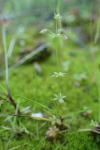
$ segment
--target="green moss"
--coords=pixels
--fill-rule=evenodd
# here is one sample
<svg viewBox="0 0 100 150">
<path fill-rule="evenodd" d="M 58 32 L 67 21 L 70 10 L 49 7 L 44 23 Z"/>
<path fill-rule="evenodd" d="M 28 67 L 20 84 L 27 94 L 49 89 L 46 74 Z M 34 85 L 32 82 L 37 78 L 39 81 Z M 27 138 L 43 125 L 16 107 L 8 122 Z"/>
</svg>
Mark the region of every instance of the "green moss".
<svg viewBox="0 0 100 150">
<path fill-rule="evenodd" d="M 47 115 L 56 115 L 57 117 L 62 116 L 69 119 L 65 119 L 66 124 L 71 124 L 72 129 L 69 134 L 64 134 L 61 141 L 57 141 L 53 143 L 48 142 L 45 138 L 45 134 L 48 128 L 49 124 L 40 121 L 36 121 L 26 118 L 20 118 L 18 121 L 30 131 L 32 135 L 31 137 L 25 134 L 20 137 L 16 137 L 13 132 L 5 131 L 1 128 L 0 131 L 1 140 L 0 141 L 0 150 L 7 150 L 19 146 L 17 149 L 19 150 L 23 149 L 28 150 L 82 150 L 99 150 L 96 143 L 91 136 L 84 133 L 79 134 L 77 131 L 80 128 L 84 128 L 90 125 L 91 118 L 87 119 L 80 116 L 79 113 L 82 108 L 86 106 L 93 111 L 92 115 L 92 119 L 97 119 L 99 107 L 97 91 L 96 87 L 92 81 L 94 76 L 93 74 L 94 70 L 93 65 L 90 58 L 88 58 L 89 54 L 84 49 L 83 51 L 76 47 L 74 48 L 67 44 L 67 45 L 62 52 L 61 61 L 69 61 L 70 63 L 69 69 L 67 74 L 63 78 L 59 79 L 53 78 L 51 76 L 53 72 L 60 71 L 64 71 L 64 67 L 58 66 L 55 57 L 55 55 L 53 56 L 45 62 L 40 63 L 43 71 L 43 75 L 37 75 L 33 67 L 33 64 L 23 65 L 15 69 L 11 70 L 10 75 L 10 86 L 12 95 L 21 108 L 25 107 L 30 106 L 33 113 L 39 112 L 43 112 Z M 74 75 L 82 73 L 86 73 L 87 77 L 86 81 L 82 81 L 79 87 L 75 87 L 76 80 L 74 79 Z M 66 97 L 64 105 L 57 102 L 53 100 L 55 94 L 60 92 Z M 1 108 L 1 112 L 8 114 L 14 111 L 12 107 L 5 102 Z M 5 118 L 0 118 L 0 125 L 7 126 L 12 126 L 9 122 L 4 121 Z M 99 61 L 99 56 L 97 56 L 96 62 L 97 66 Z M 2 79 L 1 83 L 2 87 L 4 85 L 4 81 Z M 0 91 L 5 91 L 1 88 L 0 86 Z M 72 133 L 74 129 L 76 132 Z"/>
</svg>

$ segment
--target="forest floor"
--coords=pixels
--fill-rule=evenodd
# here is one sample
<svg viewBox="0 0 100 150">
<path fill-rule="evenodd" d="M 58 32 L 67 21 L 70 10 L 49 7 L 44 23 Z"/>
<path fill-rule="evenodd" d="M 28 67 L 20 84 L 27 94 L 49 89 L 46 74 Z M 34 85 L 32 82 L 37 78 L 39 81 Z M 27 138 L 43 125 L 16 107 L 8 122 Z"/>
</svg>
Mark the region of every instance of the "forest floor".
<svg viewBox="0 0 100 150">
<path fill-rule="evenodd" d="M 43 114 L 44 118 L 35 119 L 37 118 L 27 117 L 30 115 L 20 116 L 12 116 L 15 110 L 13 108 L 6 100 L 0 100 L 0 115 L 0 150 L 60 150 L 99 150 L 100 142 L 100 137 L 97 135 L 90 132 L 78 131 L 84 129 L 92 129 L 95 122 L 100 120 L 100 103 L 98 99 L 99 91 L 98 93 L 99 83 L 99 74 L 100 57 L 99 46 L 93 46 L 92 44 L 88 44 L 82 47 L 68 40 L 64 42 L 64 47 L 59 48 L 57 57 L 55 50 L 59 47 L 55 40 L 51 49 L 51 56 L 41 61 L 37 59 L 34 64 L 32 61 L 10 70 L 10 74 L 9 83 L 12 95 L 21 110 L 29 109 L 29 114 Z M 34 44 L 38 39 L 38 37 L 35 37 L 34 32 L 26 33 L 27 37 L 24 41 L 29 48 L 35 47 Z M 24 47 L 20 48 L 19 43 L 16 42 L 15 51 L 12 57 L 11 63 L 15 63 L 19 56 L 19 51 Z M 0 79 L 0 93 L 6 92 L 4 75 Z M 64 130 L 58 129 L 57 125 L 57 121 L 59 122 L 63 119 L 61 126 L 66 128 Z M 49 137 L 52 133 L 54 137 Z M 63 74 L 60 77 L 59 72 Z M 59 62 L 56 60 L 59 59 Z"/>
</svg>

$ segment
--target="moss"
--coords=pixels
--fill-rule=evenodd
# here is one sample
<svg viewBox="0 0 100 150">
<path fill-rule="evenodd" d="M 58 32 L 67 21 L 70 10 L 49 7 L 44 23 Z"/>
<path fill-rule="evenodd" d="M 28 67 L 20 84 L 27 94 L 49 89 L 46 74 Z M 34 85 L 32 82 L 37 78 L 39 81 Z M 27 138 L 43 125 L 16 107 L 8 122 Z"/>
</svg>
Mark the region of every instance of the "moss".
<svg viewBox="0 0 100 150">
<path fill-rule="evenodd" d="M 98 98 L 96 86 L 92 83 L 93 77 L 93 65 L 90 58 L 88 60 L 88 53 L 84 50 L 82 50 L 76 47 L 73 48 L 68 42 L 62 53 L 61 57 L 62 61 L 69 61 L 70 63 L 69 69 L 67 74 L 61 79 L 52 78 L 51 76 L 53 72 L 58 71 L 64 71 L 63 67 L 57 65 L 56 60 L 54 55 L 49 59 L 45 61 L 47 62 L 42 62 L 40 65 L 43 71 L 43 75 L 37 75 L 33 67 L 33 64 L 23 65 L 15 69 L 11 70 L 10 75 L 10 86 L 12 95 L 21 108 L 28 107 L 26 106 L 31 106 L 31 110 L 34 114 L 34 112 L 42 112 L 48 115 L 64 116 L 66 118 L 65 122 L 71 125 L 72 130 L 69 134 L 64 134 L 61 141 L 57 141 L 53 143 L 51 143 L 45 140 L 45 134 L 48 128 L 49 124 L 47 123 L 35 121 L 27 118 L 19 118 L 19 122 L 29 130 L 32 134 L 32 137 L 25 134 L 17 139 L 13 132 L 4 131 L 3 129 L 0 129 L 0 134 L 2 138 L 0 138 L 0 149 L 3 150 L 8 149 L 19 146 L 17 149 L 21 150 L 22 148 L 26 150 L 92 150 L 99 150 L 96 143 L 91 137 L 85 133 L 78 134 L 77 131 L 80 128 L 84 128 L 90 125 L 91 117 L 90 119 L 82 118 L 79 114 L 80 110 L 85 106 L 89 107 L 93 112 L 92 119 L 97 119 L 97 115 L 99 108 L 98 102 Z M 75 84 L 76 80 L 74 78 L 75 73 L 78 75 L 82 73 L 86 73 L 87 77 L 86 81 L 83 81 L 78 88 Z M 57 102 L 53 100 L 55 94 L 60 92 L 64 95 L 66 95 L 65 103 L 62 106 Z M 1 112 L 8 114 L 14 111 L 10 105 L 5 102 L 1 108 Z M 0 118 L 0 125 L 6 126 L 11 124 L 8 122 L 4 122 L 4 118 Z M 99 60 L 99 56 L 97 56 L 96 64 L 98 65 Z M 2 86 L 4 85 L 4 80 L 0 81 Z M 1 87 L 0 85 L 0 91 L 5 91 Z M 75 55 L 71 55 L 71 52 L 75 53 Z M 72 132 L 74 129 L 76 132 Z"/>
<path fill-rule="evenodd" d="M 89 135 L 85 133 L 73 133 L 75 134 L 72 133 L 68 135 L 68 138 L 67 149 L 74 150 L 85 150 L 83 149 L 88 150 L 94 149 L 92 150 L 98 150 L 98 147 L 93 139 L 94 138 Z"/>
</svg>

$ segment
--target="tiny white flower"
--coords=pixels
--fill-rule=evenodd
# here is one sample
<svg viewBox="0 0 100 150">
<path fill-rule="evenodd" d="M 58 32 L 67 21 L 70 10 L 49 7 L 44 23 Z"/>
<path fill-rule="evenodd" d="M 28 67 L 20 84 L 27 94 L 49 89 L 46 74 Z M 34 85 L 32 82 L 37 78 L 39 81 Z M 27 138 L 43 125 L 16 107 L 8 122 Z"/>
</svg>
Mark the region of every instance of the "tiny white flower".
<svg viewBox="0 0 100 150">
<path fill-rule="evenodd" d="M 65 96 L 60 93 L 59 94 L 55 94 L 54 100 L 59 102 L 60 103 L 64 103 L 64 99 L 67 97 Z"/>
<path fill-rule="evenodd" d="M 68 38 L 68 36 L 64 35 L 63 34 L 64 40 L 67 40 Z"/>
<path fill-rule="evenodd" d="M 39 113 L 35 113 L 31 114 L 31 117 L 34 118 L 43 118 L 43 115 L 40 111 Z"/>
<path fill-rule="evenodd" d="M 43 29 L 39 32 L 42 34 L 46 33 L 48 30 L 49 29 Z"/>
<path fill-rule="evenodd" d="M 60 14 L 58 12 L 56 15 L 55 13 L 54 19 L 57 20 L 61 20 L 62 18 Z"/>
<path fill-rule="evenodd" d="M 57 33 L 51 32 L 50 31 L 49 35 L 52 39 L 56 38 L 60 38 L 60 37 L 64 39 L 65 41 L 67 38 L 67 36 L 63 34 L 58 31 Z"/>
<path fill-rule="evenodd" d="M 90 125 L 94 127 L 98 126 L 98 122 L 93 120 L 92 119 Z"/>
<path fill-rule="evenodd" d="M 61 37 L 65 40 L 69 39 L 68 38 L 68 37 L 65 33 L 65 31 L 61 28 L 58 29 L 58 34 L 56 34 L 60 37 Z"/>
<path fill-rule="evenodd" d="M 56 77 L 56 78 L 60 77 L 64 77 L 66 73 L 62 72 L 54 72 L 52 75 L 52 77 Z"/>
</svg>

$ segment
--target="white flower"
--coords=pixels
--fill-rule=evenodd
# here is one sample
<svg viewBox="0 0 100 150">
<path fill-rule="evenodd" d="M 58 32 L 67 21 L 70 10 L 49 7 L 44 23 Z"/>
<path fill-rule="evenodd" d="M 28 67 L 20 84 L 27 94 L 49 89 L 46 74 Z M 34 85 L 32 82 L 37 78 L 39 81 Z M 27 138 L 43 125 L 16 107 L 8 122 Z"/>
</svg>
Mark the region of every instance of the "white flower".
<svg viewBox="0 0 100 150">
<path fill-rule="evenodd" d="M 57 20 L 61 20 L 62 18 L 60 14 L 58 12 L 56 15 L 55 13 L 54 19 Z"/>
<path fill-rule="evenodd" d="M 42 113 L 40 111 L 39 113 L 35 113 L 31 114 L 31 117 L 34 118 L 43 118 L 44 117 Z"/>
<path fill-rule="evenodd" d="M 69 39 L 67 38 L 69 37 L 64 34 L 63 36 L 65 41 L 66 40 Z"/>
<path fill-rule="evenodd" d="M 59 102 L 60 103 L 64 103 L 64 99 L 67 97 L 65 96 L 60 93 L 59 94 L 55 94 L 54 100 Z"/>
<path fill-rule="evenodd" d="M 64 77 L 66 73 L 62 72 L 54 72 L 52 75 L 52 77 L 56 77 L 56 78 L 60 77 Z"/>
<path fill-rule="evenodd" d="M 98 122 L 93 120 L 92 119 L 90 125 L 94 127 L 98 126 Z"/>
<path fill-rule="evenodd" d="M 46 33 L 48 30 L 49 29 L 43 29 L 39 32 L 42 34 Z"/>
</svg>

